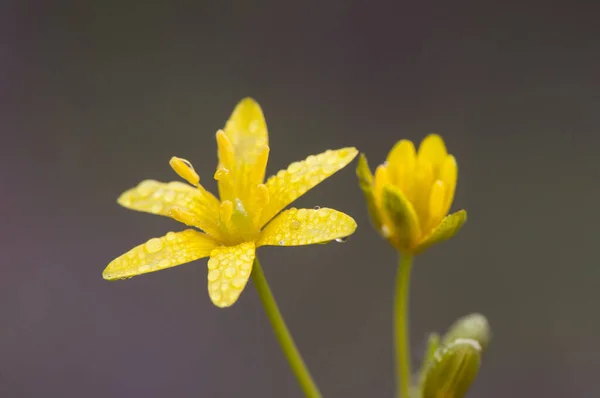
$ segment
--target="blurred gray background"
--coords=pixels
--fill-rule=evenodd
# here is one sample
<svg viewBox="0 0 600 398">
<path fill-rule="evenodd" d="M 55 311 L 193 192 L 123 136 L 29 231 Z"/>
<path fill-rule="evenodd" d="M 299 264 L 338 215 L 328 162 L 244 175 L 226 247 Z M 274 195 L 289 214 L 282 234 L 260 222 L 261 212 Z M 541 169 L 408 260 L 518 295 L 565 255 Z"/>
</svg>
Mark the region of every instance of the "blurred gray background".
<svg viewBox="0 0 600 398">
<path fill-rule="evenodd" d="M 268 174 L 325 149 L 354 145 L 367 154 L 372 166 L 382 162 L 391 146 L 402 137 L 419 141 L 429 132 L 440 132 L 460 164 L 459 182 L 454 209 L 467 208 L 470 219 L 458 236 L 417 258 L 411 292 L 411 333 L 414 362 L 419 362 L 428 331 L 442 331 L 458 317 L 476 310 L 487 315 L 495 336 L 469 397 L 599 397 L 597 374 L 600 364 L 598 303 L 600 298 L 599 201 L 600 56 L 596 6 L 577 2 L 503 3 L 480 1 L 367 2 L 338 0 L 318 2 L 231 2 L 3 1 L 0 16 L 0 254 L 0 397 L 301 397 L 251 283 L 234 307 L 222 311 L 211 304 L 206 291 L 206 260 L 121 282 L 107 283 L 100 275 L 109 261 L 137 244 L 183 227 L 169 219 L 125 210 L 116 204 L 117 195 L 146 178 L 177 180 L 167 162 L 174 154 L 192 160 L 207 188 L 215 191 L 216 133 L 241 97 L 251 95 L 262 104 L 270 131 L 271 155 Z M 371 230 L 352 164 L 297 201 L 295 206 L 329 206 L 354 215 L 360 227 L 347 243 L 259 250 L 265 272 L 298 345 L 326 397 L 392 397 L 394 389 L 391 320 L 396 254 Z"/>
</svg>

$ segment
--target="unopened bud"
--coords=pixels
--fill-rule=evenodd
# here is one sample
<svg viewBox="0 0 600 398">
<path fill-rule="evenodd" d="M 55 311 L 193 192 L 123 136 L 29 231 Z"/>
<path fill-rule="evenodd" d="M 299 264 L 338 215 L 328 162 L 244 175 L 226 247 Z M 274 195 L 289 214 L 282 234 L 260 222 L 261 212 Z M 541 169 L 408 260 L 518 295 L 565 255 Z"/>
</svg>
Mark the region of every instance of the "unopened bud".
<svg viewBox="0 0 600 398">
<path fill-rule="evenodd" d="M 480 365 L 481 347 L 477 340 L 463 338 L 459 338 L 447 345 L 439 348 L 430 362 L 426 371 L 422 386 L 422 398 L 463 398 L 477 375 Z"/>
</svg>

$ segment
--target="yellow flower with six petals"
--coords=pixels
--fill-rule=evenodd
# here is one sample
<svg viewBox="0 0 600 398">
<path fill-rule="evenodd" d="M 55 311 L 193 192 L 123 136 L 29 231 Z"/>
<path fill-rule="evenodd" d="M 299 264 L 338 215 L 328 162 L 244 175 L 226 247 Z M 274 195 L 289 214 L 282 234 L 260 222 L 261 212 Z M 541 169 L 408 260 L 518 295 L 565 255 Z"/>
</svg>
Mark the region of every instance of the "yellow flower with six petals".
<svg viewBox="0 0 600 398">
<path fill-rule="evenodd" d="M 175 266 L 208 256 L 208 291 L 212 302 L 219 307 L 227 307 L 235 303 L 248 281 L 255 257 L 255 248 L 266 245 L 292 246 L 322 243 L 346 237 L 355 231 L 356 223 L 349 215 L 327 208 L 282 210 L 289 204 L 322 181 L 347 165 L 357 154 L 357 150 L 352 147 L 329 151 L 307 157 L 304 161 L 296 162 L 264 181 L 269 152 L 267 126 L 260 105 L 250 98 L 244 98 L 236 107 L 224 128 L 216 133 L 219 162 L 214 178 L 218 181 L 219 198 L 205 190 L 200 183 L 200 178 L 188 161 L 175 157 L 169 162 L 177 174 L 191 185 L 180 182 L 164 183 L 152 180 L 142 181 L 138 186 L 123 193 L 117 202 L 127 208 L 170 217 L 196 229 L 167 233 L 164 237 L 153 238 L 112 261 L 103 272 L 103 277 L 109 280 L 122 279 Z"/>
<path fill-rule="evenodd" d="M 421 143 L 417 152 L 413 143 L 408 140 L 400 140 L 391 150 L 385 163 L 377 167 L 374 177 L 371 172 L 365 156 L 361 155 L 357 168 L 360 185 L 365 195 L 370 215 L 375 228 L 400 252 L 412 255 L 417 254 L 436 243 L 449 238 L 456 234 L 466 220 L 466 211 L 462 210 L 447 216 L 453 201 L 457 179 L 457 163 L 454 157 L 448 153 L 442 138 L 436 134 L 430 134 Z"/>
</svg>

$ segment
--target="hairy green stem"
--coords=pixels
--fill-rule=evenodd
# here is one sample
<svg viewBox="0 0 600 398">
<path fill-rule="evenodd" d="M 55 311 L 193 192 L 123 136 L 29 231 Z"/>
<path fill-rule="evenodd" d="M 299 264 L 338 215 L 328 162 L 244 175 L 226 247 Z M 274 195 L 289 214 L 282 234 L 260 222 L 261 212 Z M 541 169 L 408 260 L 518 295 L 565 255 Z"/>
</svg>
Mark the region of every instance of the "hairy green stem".
<svg viewBox="0 0 600 398">
<path fill-rule="evenodd" d="M 321 398 L 321 393 L 312 378 L 296 346 L 281 314 L 263 272 L 260 264 L 258 258 L 255 258 L 252 271 L 253 280 L 259 295 L 276 336 L 289 363 L 291 368 L 307 398 Z"/>
</svg>

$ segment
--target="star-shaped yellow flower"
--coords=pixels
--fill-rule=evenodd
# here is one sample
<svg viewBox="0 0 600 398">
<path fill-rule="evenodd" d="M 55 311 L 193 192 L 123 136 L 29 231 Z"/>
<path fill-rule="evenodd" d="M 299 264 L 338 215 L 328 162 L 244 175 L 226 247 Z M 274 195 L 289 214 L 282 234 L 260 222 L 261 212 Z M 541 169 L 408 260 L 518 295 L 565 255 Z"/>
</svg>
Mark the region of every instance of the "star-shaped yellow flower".
<svg viewBox="0 0 600 398">
<path fill-rule="evenodd" d="M 361 155 L 357 168 L 357 173 L 361 187 L 365 195 L 370 215 L 375 228 L 401 253 L 418 254 L 435 243 L 449 238 L 456 234 L 466 220 L 466 211 L 462 210 L 447 216 L 453 201 L 457 179 L 457 164 L 455 158 L 447 152 L 443 139 L 438 134 L 430 134 L 421 142 L 418 153 L 410 140 L 400 140 L 392 149 L 388 155 L 386 162 L 377 168 L 373 178 L 365 156 Z"/>
<path fill-rule="evenodd" d="M 142 181 L 138 186 L 123 193 L 117 202 L 127 208 L 170 217 L 196 229 L 168 233 L 164 236 L 151 239 L 112 261 L 103 272 L 103 277 L 109 280 L 122 279 L 175 266 L 208 256 L 208 291 L 212 302 L 219 307 L 227 307 L 235 303 L 246 284 L 252 269 L 256 248 L 264 245 L 293 246 L 322 243 L 346 237 L 355 231 L 356 223 L 349 215 L 327 208 L 281 210 L 300 196 L 348 164 L 357 154 L 357 150 L 352 147 L 328 151 L 308 157 L 303 161 L 293 163 L 264 182 L 265 173 L 269 152 L 267 126 L 260 106 L 253 99 L 245 98 L 237 105 L 224 128 L 216 133 L 218 147 L 219 165 L 214 176 L 218 183 L 220 199 L 205 190 L 200 183 L 200 178 L 188 161 L 175 157 L 169 162 L 173 169 L 191 185 L 180 182 L 164 183 L 152 180 Z"/>
</svg>

